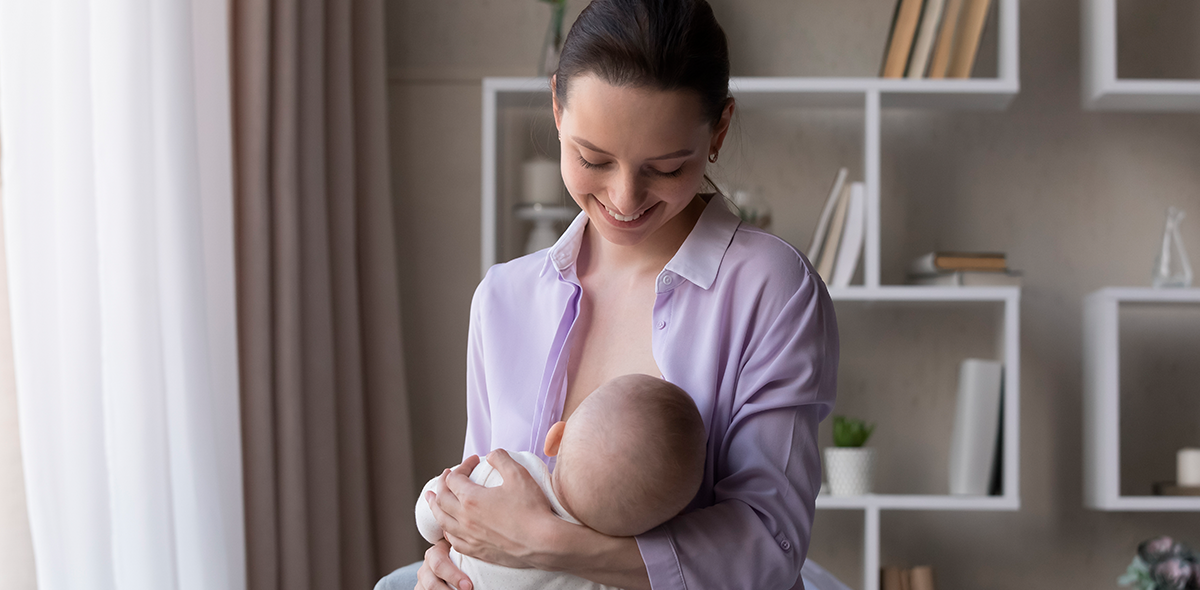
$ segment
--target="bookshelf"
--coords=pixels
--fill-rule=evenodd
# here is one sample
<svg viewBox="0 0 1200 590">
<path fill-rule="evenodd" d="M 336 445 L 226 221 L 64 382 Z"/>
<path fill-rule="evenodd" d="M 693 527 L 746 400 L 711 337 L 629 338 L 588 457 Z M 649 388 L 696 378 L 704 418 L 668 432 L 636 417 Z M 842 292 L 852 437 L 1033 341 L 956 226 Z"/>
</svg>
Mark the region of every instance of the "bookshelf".
<svg viewBox="0 0 1200 590">
<path fill-rule="evenodd" d="M 1117 31 L 1118 27 L 1117 0 L 1081 0 L 1081 23 L 1082 103 L 1084 109 L 1095 111 L 1162 111 L 1189 112 L 1200 111 L 1200 80 L 1118 79 L 1117 64 Z"/>
<path fill-rule="evenodd" d="M 1120 353 L 1121 331 L 1120 313 L 1122 306 L 1200 306 L 1200 289 L 1105 288 L 1092 293 L 1085 298 L 1083 323 L 1084 445 L 1084 501 L 1088 508 L 1101 511 L 1200 511 L 1200 497 L 1177 497 L 1142 495 L 1123 495 L 1121 491 L 1121 452 Z"/>
<path fill-rule="evenodd" d="M 818 510 L 856 510 L 864 513 L 862 589 L 879 589 L 880 547 L 880 512 L 887 510 L 930 511 L 1019 511 L 1020 374 L 1019 315 L 1021 289 L 1017 287 L 923 287 L 880 284 L 881 113 L 883 109 L 1004 110 L 1019 91 L 1018 0 L 995 0 L 998 21 L 996 78 L 961 79 L 893 79 L 845 77 L 732 77 L 731 91 L 740 109 L 814 108 L 860 109 L 863 114 L 863 180 L 866 191 L 866 226 L 861 284 L 829 290 L 841 313 L 853 313 L 858 306 L 976 306 L 995 312 L 995 358 L 1004 363 L 1003 489 L 1001 495 L 976 497 L 929 494 L 874 494 L 852 497 L 818 496 Z M 521 254 L 512 247 L 521 241 L 514 238 L 515 174 L 523 154 L 511 152 L 527 149 L 530 138 L 525 129 L 508 129 L 513 123 L 529 125 L 530 120 L 539 116 L 548 119 L 550 104 L 548 80 L 540 78 L 483 78 L 481 270 Z M 556 153 L 552 120 L 543 123 L 550 138 L 542 153 Z M 854 344 L 843 340 L 844 350 Z"/>
</svg>

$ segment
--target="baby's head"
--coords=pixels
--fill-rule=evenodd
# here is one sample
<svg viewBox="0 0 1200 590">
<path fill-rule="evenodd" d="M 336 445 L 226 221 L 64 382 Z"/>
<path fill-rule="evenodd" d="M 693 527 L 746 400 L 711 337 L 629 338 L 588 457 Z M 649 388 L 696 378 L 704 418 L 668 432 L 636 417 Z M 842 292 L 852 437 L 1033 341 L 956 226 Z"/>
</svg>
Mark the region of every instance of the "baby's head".
<svg viewBox="0 0 1200 590">
<path fill-rule="evenodd" d="M 690 502 L 699 488 L 704 471 L 706 435 L 701 417 L 692 399 L 680 388 L 664 380 L 644 375 L 627 375 L 607 381 L 584 400 L 566 422 L 556 423 L 546 438 L 546 454 L 558 457 L 552 479 L 556 495 L 570 514 L 592 529 L 612 536 L 631 536 L 643 533 L 676 515 Z"/>
</svg>

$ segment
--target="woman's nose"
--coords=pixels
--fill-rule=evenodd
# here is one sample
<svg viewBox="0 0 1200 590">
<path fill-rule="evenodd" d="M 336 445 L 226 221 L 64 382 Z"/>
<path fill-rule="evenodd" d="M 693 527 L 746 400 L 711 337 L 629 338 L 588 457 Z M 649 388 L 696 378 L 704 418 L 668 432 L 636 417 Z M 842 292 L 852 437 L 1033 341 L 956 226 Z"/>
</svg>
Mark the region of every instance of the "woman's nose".
<svg viewBox="0 0 1200 590">
<path fill-rule="evenodd" d="M 636 172 L 626 172 L 620 174 L 610 192 L 610 201 L 616 212 L 625 215 L 631 215 L 637 212 L 644 199 L 643 193 L 644 189 Z"/>
</svg>

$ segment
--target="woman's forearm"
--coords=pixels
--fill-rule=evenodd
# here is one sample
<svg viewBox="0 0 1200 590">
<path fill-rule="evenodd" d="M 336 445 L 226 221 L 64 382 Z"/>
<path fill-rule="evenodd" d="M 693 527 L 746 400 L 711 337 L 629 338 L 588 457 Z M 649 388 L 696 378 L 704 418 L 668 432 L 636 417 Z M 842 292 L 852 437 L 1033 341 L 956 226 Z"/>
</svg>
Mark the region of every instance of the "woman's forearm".
<svg viewBox="0 0 1200 590">
<path fill-rule="evenodd" d="M 585 527 L 559 521 L 563 526 L 555 526 L 553 531 L 546 536 L 552 548 L 544 553 L 545 563 L 539 564 L 539 569 L 566 572 L 602 584 L 630 590 L 651 590 L 649 577 L 636 540 L 630 537 L 611 537 Z"/>
</svg>

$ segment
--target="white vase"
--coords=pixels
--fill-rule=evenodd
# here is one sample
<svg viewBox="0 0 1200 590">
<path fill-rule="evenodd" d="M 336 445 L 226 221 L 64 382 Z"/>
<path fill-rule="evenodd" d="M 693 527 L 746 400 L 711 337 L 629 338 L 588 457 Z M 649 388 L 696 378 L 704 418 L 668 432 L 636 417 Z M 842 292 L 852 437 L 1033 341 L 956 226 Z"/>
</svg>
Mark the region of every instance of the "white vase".
<svg viewBox="0 0 1200 590">
<path fill-rule="evenodd" d="M 873 485 L 874 449 L 868 448 L 827 447 L 825 451 L 825 468 L 830 489 L 830 494 L 838 496 L 871 494 Z"/>
</svg>

